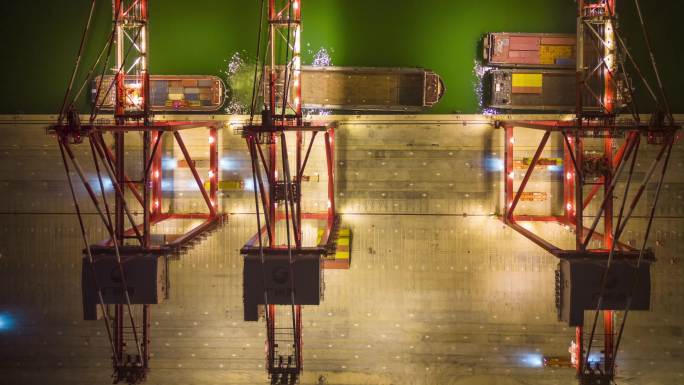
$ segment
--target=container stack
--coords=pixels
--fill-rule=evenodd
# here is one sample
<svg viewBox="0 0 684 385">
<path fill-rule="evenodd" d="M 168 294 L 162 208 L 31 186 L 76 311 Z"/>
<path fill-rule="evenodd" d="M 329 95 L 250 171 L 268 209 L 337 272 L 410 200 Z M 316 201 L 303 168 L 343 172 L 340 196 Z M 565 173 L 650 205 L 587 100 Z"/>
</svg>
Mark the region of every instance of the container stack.
<svg viewBox="0 0 684 385">
<path fill-rule="evenodd" d="M 185 112 L 204 112 L 217 111 L 222 107 L 225 97 L 224 91 L 225 87 L 221 79 L 214 76 L 185 76 L 151 75 L 150 80 L 150 93 L 151 107 L 152 111 L 170 112 L 174 111 Z M 114 93 L 109 93 L 105 99 L 105 92 L 101 92 L 99 102 L 104 110 L 112 110 L 114 105 Z M 95 97 L 100 78 L 99 76 L 93 83 L 93 103 L 95 103 Z M 103 89 L 113 81 L 113 76 L 105 76 L 104 80 Z"/>
<path fill-rule="evenodd" d="M 488 107 L 498 110 L 507 111 L 513 110 L 567 112 L 575 110 L 576 102 L 575 97 L 576 36 L 568 34 L 493 33 L 485 37 L 483 54 L 484 62 L 489 69 L 485 81 L 489 83 L 489 94 Z"/>
</svg>

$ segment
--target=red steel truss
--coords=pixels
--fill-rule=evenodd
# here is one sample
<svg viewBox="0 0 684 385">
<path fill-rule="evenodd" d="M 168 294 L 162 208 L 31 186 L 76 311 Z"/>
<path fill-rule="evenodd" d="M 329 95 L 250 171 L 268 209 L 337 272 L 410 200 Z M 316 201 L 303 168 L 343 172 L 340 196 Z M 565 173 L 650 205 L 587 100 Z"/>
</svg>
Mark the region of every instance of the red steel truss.
<svg viewBox="0 0 684 385">
<path fill-rule="evenodd" d="M 615 310 L 629 311 L 629 305 L 624 309 L 603 310 L 602 341 L 594 339 L 608 272 L 613 260 L 631 260 L 638 265 L 655 261 L 654 253 L 646 245 L 658 198 L 677 130 L 665 100 L 662 112 L 653 114 L 649 122 L 644 122 L 634 106 L 630 79 L 625 69 L 625 62 L 628 58 L 642 77 L 640 70 L 627 50 L 616 28 L 615 0 L 578 0 L 577 59 L 577 99 L 576 118 L 572 121 L 511 121 L 499 122 L 505 131 L 505 160 L 504 164 L 505 194 L 503 222 L 561 260 L 593 260 L 605 264 L 604 278 L 589 339 L 585 335 L 583 325 L 576 328 L 576 359 L 577 374 L 581 384 L 611 383 L 615 374 L 615 359 L 621 334 L 615 339 Z M 538 165 L 545 147 L 552 135 L 563 141 L 563 214 L 537 215 L 518 215 L 515 210 L 535 169 Z M 659 175 L 656 197 L 651 207 L 648 228 L 641 248 L 637 249 L 620 241 L 624 229 L 644 194 L 647 186 L 658 171 Z M 543 135 L 532 159 L 520 182 L 515 186 L 516 175 L 513 166 L 516 128 L 541 130 Z M 522 222 L 554 222 L 572 229 L 575 235 L 575 247 L 569 250 L 561 248 L 542 236 L 522 226 Z M 636 193 L 628 196 L 642 136 L 646 136 L 649 145 L 660 147 Z M 585 216 L 585 210 L 602 191 L 603 197 L 593 218 Z M 624 169 L 628 169 L 626 186 L 622 195 L 616 187 Z M 599 144 L 603 150 L 603 154 L 585 153 L 585 146 Z M 592 345 L 601 358 L 589 361 Z M 618 112 L 624 109 L 631 113 L 631 118 L 619 117 Z M 614 210 L 614 199 L 622 202 L 618 214 Z M 643 81 L 656 101 L 655 92 Z M 603 227 L 602 232 L 597 231 L 600 221 Z M 599 247 L 590 247 L 592 239 Z M 585 104 L 601 107 L 584 108 Z"/>
<path fill-rule="evenodd" d="M 256 124 L 251 118 L 249 124 L 243 128 L 243 136 L 246 140 L 252 163 L 258 231 L 256 235 L 246 243 L 241 252 L 244 256 L 260 256 L 262 266 L 277 256 L 289 256 L 289 278 L 288 289 L 292 300 L 276 304 L 266 289 L 263 302 L 267 327 L 266 358 L 266 367 L 272 382 L 287 384 L 296 382 L 302 370 L 302 339 L 301 306 L 297 301 L 293 292 L 294 282 L 293 266 L 298 257 L 313 256 L 318 259 L 334 254 L 339 222 L 335 210 L 334 187 L 334 128 L 328 125 L 304 122 L 302 117 L 301 84 L 301 0 L 267 0 L 267 45 L 263 52 L 263 68 L 260 81 L 255 70 L 254 99 L 252 105 L 252 119 L 257 105 L 257 90 L 264 89 L 264 103 L 261 122 Z M 324 143 L 328 182 L 327 212 L 307 214 L 302 212 L 302 180 L 317 136 L 323 139 Z M 304 246 L 302 238 L 302 220 L 325 220 L 325 233 L 320 243 L 313 247 Z M 279 307 L 290 307 L 290 316 L 281 319 L 288 326 L 276 325 L 276 312 Z M 294 136 L 295 158 L 293 163 L 289 158 L 287 141 Z M 284 223 L 285 234 L 278 234 L 277 222 Z M 257 54 L 262 55 L 260 45 Z"/>
<path fill-rule="evenodd" d="M 93 282 L 83 282 L 84 288 L 97 292 L 100 314 L 104 320 L 112 350 L 113 382 L 139 383 L 146 378 L 150 353 L 150 303 L 140 303 L 131 292 L 124 264 L 136 258 L 156 258 L 181 252 L 194 243 L 198 238 L 222 223 L 223 217 L 217 209 L 218 150 L 217 146 L 218 122 L 183 122 L 179 121 L 153 122 L 149 107 L 148 34 L 148 0 L 113 0 L 113 28 L 108 42 L 86 76 L 87 80 L 68 105 L 74 80 L 78 71 L 93 13 L 95 1 L 91 2 L 91 10 L 71 80 L 57 122 L 47 130 L 57 138 L 80 223 L 84 242 L 84 266 L 92 272 Z M 206 213 L 164 212 L 161 149 L 164 135 L 172 136 L 185 159 L 206 205 Z M 115 81 L 106 90 L 102 82 L 98 86 L 95 100 L 100 100 L 100 94 L 116 93 L 114 119 L 97 119 L 101 105 L 94 105 L 87 123 L 82 123 L 73 106 L 75 101 L 92 78 L 103 59 L 102 76 L 107 71 L 111 56 L 116 64 L 114 71 Z M 73 168 L 109 235 L 108 239 L 94 245 L 89 244 L 70 172 Z M 206 179 L 201 176 L 183 140 L 181 131 L 193 128 L 207 128 L 210 155 L 209 170 Z M 97 277 L 95 263 L 103 257 L 115 260 L 120 274 L 121 299 L 107 301 Z M 151 229 L 166 220 L 199 219 L 203 222 L 182 234 L 164 234 Z M 92 185 L 72 146 L 83 143 L 87 138 L 97 179 L 97 185 Z M 128 162 L 127 138 L 137 139 L 142 134 L 142 162 Z M 114 207 L 110 207 L 105 186 L 105 179 L 110 180 L 114 198 Z M 205 180 L 210 186 L 205 190 Z M 109 141 L 108 134 L 114 139 Z"/>
</svg>

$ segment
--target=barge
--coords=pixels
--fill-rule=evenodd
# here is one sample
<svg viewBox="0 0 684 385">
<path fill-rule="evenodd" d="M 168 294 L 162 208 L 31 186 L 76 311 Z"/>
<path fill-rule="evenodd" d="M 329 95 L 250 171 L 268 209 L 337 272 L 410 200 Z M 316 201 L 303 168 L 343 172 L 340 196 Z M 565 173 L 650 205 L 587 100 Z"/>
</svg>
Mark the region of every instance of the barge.
<svg viewBox="0 0 684 385">
<path fill-rule="evenodd" d="M 496 69 L 489 72 L 486 81 L 490 83 L 488 87 L 490 94 L 488 107 L 500 110 L 519 110 L 540 111 L 573 112 L 576 108 L 576 73 L 570 70 L 508 69 Z"/>
<path fill-rule="evenodd" d="M 323 109 L 343 111 L 375 111 L 398 112 L 418 112 L 427 110 L 440 101 L 445 91 L 444 83 L 440 76 L 434 72 L 423 68 L 346 67 L 335 67 L 303 66 L 301 71 L 302 87 L 301 91 L 302 99 L 302 107 L 308 109 Z M 278 72 L 282 78 L 282 69 Z M 265 95 L 268 89 L 264 89 Z"/>
<path fill-rule="evenodd" d="M 577 76 L 575 70 L 523 69 L 494 69 L 485 76 L 488 103 L 487 107 L 505 111 L 529 111 L 574 112 L 577 108 Z M 584 92 L 582 103 L 582 107 L 585 112 L 595 112 L 600 110 L 600 101 Z M 616 102 L 623 103 L 619 97 Z"/>
<path fill-rule="evenodd" d="M 523 33 L 512 33 L 502 32 L 500 33 L 489 33 L 484 37 L 483 46 L 483 57 L 486 65 L 500 67 L 545 68 L 576 68 L 576 36 L 571 34 Z"/>
<path fill-rule="evenodd" d="M 215 76 L 189 75 L 150 75 L 150 109 L 155 112 L 209 112 L 218 111 L 223 106 L 225 98 L 225 86 L 223 81 Z M 94 79 L 92 86 L 91 102 L 100 104 L 102 110 L 112 111 L 115 103 L 115 91 L 106 92 L 114 79 L 114 75 L 105 75 L 99 98 L 96 102 L 97 90 L 101 80 L 100 76 Z"/>
</svg>

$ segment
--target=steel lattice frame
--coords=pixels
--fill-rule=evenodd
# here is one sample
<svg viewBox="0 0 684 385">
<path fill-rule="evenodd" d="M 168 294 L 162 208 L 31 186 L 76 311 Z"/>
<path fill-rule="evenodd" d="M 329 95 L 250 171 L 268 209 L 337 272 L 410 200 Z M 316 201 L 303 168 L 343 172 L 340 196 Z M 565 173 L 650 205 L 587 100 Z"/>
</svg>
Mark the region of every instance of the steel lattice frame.
<svg viewBox="0 0 684 385">
<path fill-rule="evenodd" d="M 334 128 L 328 125 L 304 122 L 302 117 L 301 84 L 301 0 L 266 0 L 268 4 L 267 15 L 267 44 L 263 54 L 261 81 L 255 80 L 255 90 L 264 89 L 264 103 L 261 122 L 256 124 L 252 121 L 241 130 L 246 140 L 252 164 L 256 205 L 259 230 L 241 249 L 242 255 L 260 255 L 263 263 L 271 256 L 290 255 L 290 267 L 294 257 L 307 255 L 321 258 L 334 253 L 339 223 L 335 210 L 334 187 Z M 296 303 L 292 295 L 292 317 L 290 326 L 276 328 L 277 307 L 266 299 L 265 314 L 267 329 L 266 354 L 266 368 L 273 383 L 296 383 L 303 367 L 302 356 L 302 336 L 301 305 Z M 328 180 L 327 188 L 328 192 L 327 212 L 322 213 L 302 213 L 302 180 L 316 138 L 323 136 Z M 324 236 L 317 246 L 307 247 L 302 244 L 302 223 L 304 219 L 325 220 L 326 226 Z M 293 165 L 288 157 L 287 134 L 295 134 L 295 160 Z M 284 220 L 286 231 L 286 244 L 279 244 L 276 223 Z M 291 343 L 293 350 L 284 357 L 278 355 L 278 348 Z M 282 332 L 292 336 L 291 340 L 282 340 L 278 337 Z M 305 148 L 305 136 L 309 136 L 308 143 Z M 253 117 L 256 102 L 253 102 Z"/>
<path fill-rule="evenodd" d="M 149 304 L 135 305 L 131 303 L 122 261 L 137 255 L 156 255 L 167 256 L 185 250 L 196 239 L 222 223 L 223 217 L 217 210 L 218 146 L 219 122 L 183 122 L 179 121 L 153 122 L 149 107 L 148 39 L 148 0 L 113 0 L 113 27 L 109 41 L 88 74 L 86 82 L 74 98 L 75 101 L 94 74 L 101 59 L 105 59 L 102 75 L 113 55 L 115 81 L 105 90 L 101 81 L 97 88 L 95 101 L 100 100 L 100 94 L 116 93 L 114 121 L 97 118 L 101 105 L 94 104 L 88 123 L 81 124 L 80 119 L 73 106 L 74 102 L 66 108 L 92 17 L 95 1 L 92 6 L 74 71 L 58 121 L 47 130 L 57 137 L 80 223 L 85 246 L 84 253 L 94 277 L 94 258 L 100 256 L 115 257 L 119 267 L 125 300 L 123 304 L 104 304 L 102 290 L 95 277 L 92 283 L 97 293 L 112 348 L 113 376 L 114 382 L 138 383 L 144 380 L 148 371 L 151 309 Z M 165 133 L 173 136 L 185 159 L 207 206 L 207 214 L 162 212 L 161 151 L 162 138 Z M 88 244 L 81 214 L 70 174 L 72 166 L 91 201 L 105 226 L 110 238 L 94 245 Z M 181 131 L 194 128 L 208 128 L 209 161 L 208 192 L 182 139 Z M 204 222 L 170 241 L 155 242 L 151 240 L 152 226 L 170 219 L 200 219 Z M 126 163 L 126 133 L 143 134 L 142 168 L 135 172 L 137 178 L 131 178 L 125 170 L 133 170 Z M 89 141 L 93 164 L 96 170 L 101 196 L 96 193 L 72 147 L 83 142 L 86 137 Z M 102 172 L 110 179 L 114 192 L 114 208 L 110 211 L 103 183 Z M 106 133 L 111 133 L 114 139 L 113 151 L 109 148 L 105 138 Z M 136 222 L 134 207 L 140 207 L 142 222 Z"/>
<path fill-rule="evenodd" d="M 631 85 L 625 69 L 625 56 L 633 61 L 616 30 L 615 0 L 594 0 L 590 1 L 578 1 L 577 36 L 577 102 L 575 121 L 511 121 L 499 122 L 505 131 L 505 160 L 504 164 L 505 192 L 503 221 L 509 226 L 560 259 L 589 259 L 606 263 L 606 276 L 612 260 L 625 259 L 640 263 L 649 263 L 655 260 L 653 252 L 645 248 L 648 230 L 640 250 L 620 242 L 620 236 L 658 166 L 662 169 L 658 185 L 662 184 L 676 132 L 680 127 L 675 126 L 670 114 L 669 124 L 655 118 L 644 124 L 634 104 Z M 563 215 L 516 215 L 515 210 L 548 141 L 553 133 L 559 133 L 562 137 L 564 151 L 563 172 Z M 599 380 L 609 382 L 614 379 L 616 346 L 614 325 L 615 315 L 613 310 L 603 310 L 603 347 L 600 361 L 591 366 L 589 358 L 599 312 L 597 308 L 589 342 L 585 344 L 584 327 L 576 327 L 576 368 L 580 383 L 594 383 Z M 515 127 L 541 130 L 545 133 L 516 191 L 514 186 L 515 176 L 513 162 L 515 143 L 514 131 Z M 522 226 L 520 222 L 553 222 L 575 229 L 575 249 L 565 250 Z M 660 145 L 659 150 L 638 190 L 626 207 L 627 196 L 642 135 L 648 137 L 649 144 Z M 602 141 L 603 153 L 597 160 L 603 164 L 602 174 L 595 183 L 590 183 L 584 148 L 585 142 L 593 139 Z M 602 189 L 603 195 L 599 210 L 589 226 L 584 212 Z M 629 177 L 624 195 L 615 189 L 621 172 L 629 166 Z M 615 215 L 613 204 L 614 195 L 623 202 L 619 214 Z M 630 119 L 621 118 L 617 113 L 624 108 L 632 114 Z M 655 211 L 656 199 L 650 211 L 649 230 Z M 589 248 L 591 239 L 602 244 L 599 248 Z M 615 152 L 616 140 L 622 137 L 626 139 Z M 603 218 L 603 234 L 595 231 Z M 603 287 L 599 299 L 599 308 L 603 295 Z M 586 196 L 587 187 L 593 184 Z"/>
<path fill-rule="evenodd" d="M 115 115 L 117 123 L 121 124 L 130 119 L 141 119 L 147 124 L 149 120 L 149 97 L 148 44 L 147 26 L 148 22 L 148 9 L 146 0 L 113 0 L 113 5 L 116 45 L 116 65 L 115 76 L 116 90 Z M 126 55 L 130 50 L 131 54 Z"/>
</svg>

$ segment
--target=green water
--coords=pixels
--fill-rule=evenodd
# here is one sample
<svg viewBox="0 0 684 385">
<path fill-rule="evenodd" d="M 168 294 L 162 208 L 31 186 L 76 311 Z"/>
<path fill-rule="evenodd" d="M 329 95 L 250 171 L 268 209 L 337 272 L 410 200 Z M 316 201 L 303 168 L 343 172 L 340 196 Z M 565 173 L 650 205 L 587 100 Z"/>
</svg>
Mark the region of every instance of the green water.
<svg viewBox="0 0 684 385">
<path fill-rule="evenodd" d="M 442 76 L 448 89 L 444 97 L 431 113 L 478 113 L 478 99 L 475 92 L 474 62 L 479 57 L 478 44 L 483 33 L 494 31 L 527 32 L 575 32 L 575 6 L 574 0 L 500 0 L 478 1 L 448 0 L 305 0 L 303 4 L 303 29 L 304 63 L 310 62 L 312 53 L 323 46 L 331 52 L 334 65 L 355 66 L 404 66 L 430 68 Z M 0 65 L 3 74 L 0 113 L 51 113 L 58 110 L 70 74 L 90 0 L 3 1 L 2 43 L 3 59 Z M 258 17 L 258 0 L 150 0 L 150 67 L 153 74 L 207 74 L 222 75 L 228 60 L 235 51 L 255 52 Z M 682 34 L 678 28 L 684 9 L 683 1 L 642 1 L 655 48 L 675 112 L 684 112 L 684 77 L 680 72 L 684 65 Z M 91 63 L 106 39 L 111 23 L 111 1 L 99 0 L 96 19 L 84 63 Z M 619 1 L 623 27 L 637 56 L 643 57 L 644 49 L 639 37 L 632 0 Z M 83 97 L 81 108 L 86 109 L 86 101 Z"/>
</svg>

